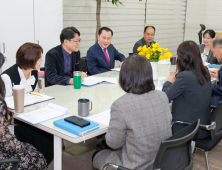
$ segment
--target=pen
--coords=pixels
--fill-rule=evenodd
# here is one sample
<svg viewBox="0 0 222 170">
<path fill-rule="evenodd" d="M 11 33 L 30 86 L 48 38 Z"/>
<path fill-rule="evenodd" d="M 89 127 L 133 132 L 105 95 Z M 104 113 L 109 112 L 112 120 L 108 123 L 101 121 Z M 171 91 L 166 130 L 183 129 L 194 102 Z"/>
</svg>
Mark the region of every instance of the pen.
<svg viewBox="0 0 222 170">
<path fill-rule="evenodd" d="M 41 97 L 43 96 L 33 93 L 29 93 L 32 95 L 38 96 Z"/>
</svg>

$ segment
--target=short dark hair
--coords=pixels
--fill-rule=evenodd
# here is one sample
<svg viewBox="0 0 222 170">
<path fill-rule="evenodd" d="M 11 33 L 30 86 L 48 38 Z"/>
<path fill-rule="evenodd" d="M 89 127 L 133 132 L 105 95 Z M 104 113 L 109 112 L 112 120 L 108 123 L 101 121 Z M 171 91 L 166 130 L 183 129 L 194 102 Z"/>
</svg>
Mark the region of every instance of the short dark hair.
<svg viewBox="0 0 222 170">
<path fill-rule="evenodd" d="M 210 81 L 210 75 L 208 70 L 203 64 L 200 52 L 199 47 L 194 41 L 184 41 L 184 42 L 180 44 L 177 50 L 177 56 L 178 54 L 177 63 L 177 68 L 178 72 L 181 72 L 186 70 L 190 70 L 195 74 L 198 81 L 200 85 L 204 85 L 206 80 L 207 82 Z M 205 77 L 205 81 L 204 79 Z"/>
<path fill-rule="evenodd" d="M 121 87 L 124 91 L 128 93 L 139 94 L 143 94 L 155 89 L 155 86 L 153 82 L 153 78 L 152 69 L 151 65 L 149 61 L 145 56 L 139 55 L 134 53 L 125 59 L 122 65 L 119 78 L 119 83 Z"/>
<path fill-rule="evenodd" d="M 144 29 L 144 34 L 146 32 L 147 28 L 151 27 L 152 28 L 154 29 L 154 33 L 155 31 L 155 27 L 153 26 L 146 26 Z"/>
<path fill-rule="evenodd" d="M 37 62 L 41 57 L 41 53 L 43 53 L 43 50 L 41 46 L 37 44 L 31 43 L 26 43 L 19 47 L 18 51 L 17 49 L 16 58 L 16 63 L 20 68 L 25 70 L 30 69 L 35 69 L 35 68 Z"/>
<path fill-rule="evenodd" d="M 113 32 L 110 28 L 106 27 L 101 27 L 98 31 L 98 35 L 102 35 L 101 34 L 103 30 L 108 31 L 110 31 L 113 37 Z"/>
<path fill-rule="evenodd" d="M 215 36 L 215 31 L 211 29 L 206 30 L 203 34 L 203 36 L 208 33 L 211 38 L 213 39 Z"/>
<path fill-rule="evenodd" d="M 61 44 L 63 44 L 65 39 L 68 40 L 69 40 L 75 37 L 75 34 L 78 34 L 80 37 L 80 32 L 74 27 L 68 27 L 64 28 L 61 32 L 60 36 L 60 40 Z"/>
</svg>

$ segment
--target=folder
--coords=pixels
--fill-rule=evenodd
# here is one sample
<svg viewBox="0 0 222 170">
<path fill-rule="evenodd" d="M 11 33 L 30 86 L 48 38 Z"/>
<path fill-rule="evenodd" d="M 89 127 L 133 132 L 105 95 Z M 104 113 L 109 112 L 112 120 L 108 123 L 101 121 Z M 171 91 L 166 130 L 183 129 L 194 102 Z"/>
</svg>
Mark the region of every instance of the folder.
<svg viewBox="0 0 222 170">
<path fill-rule="evenodd" d="M 53 122 L 54 125 L 58 127 L 68 131 L 75 134 L 76 135 L 81 136 L 87 133 L 97 129 L 99 128 L 99 124 L 89 120 L 85 119 L 83 119 L 90 122 L 90 125 L 83 127 L 82 128 L 78 126 L 64 120 L 64 118 L 62 119 L 60 119 Z"/>
</svg>

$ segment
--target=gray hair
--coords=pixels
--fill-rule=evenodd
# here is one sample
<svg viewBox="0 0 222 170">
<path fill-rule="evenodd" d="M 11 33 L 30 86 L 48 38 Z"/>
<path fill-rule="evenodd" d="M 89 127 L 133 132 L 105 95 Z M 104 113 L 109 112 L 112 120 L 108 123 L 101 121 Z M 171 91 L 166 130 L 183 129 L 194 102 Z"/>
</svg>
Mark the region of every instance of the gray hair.
<svg viewBox="0 0 222 170">
<path fill-rule="evenodd" d="M 213 48 L 217 48 L 218 46 L 222 46 L 222 36 L 217 36 L 219 37 L 215 37 L 212 41 L 211 43 L 212 43 Z"/>
</svg>

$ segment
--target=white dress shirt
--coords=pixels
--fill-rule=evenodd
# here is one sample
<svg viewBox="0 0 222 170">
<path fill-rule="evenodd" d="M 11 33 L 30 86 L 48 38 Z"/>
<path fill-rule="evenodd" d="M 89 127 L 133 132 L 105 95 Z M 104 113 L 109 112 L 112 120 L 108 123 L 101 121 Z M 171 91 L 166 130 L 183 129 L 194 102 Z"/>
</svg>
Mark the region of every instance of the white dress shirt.
<svg viewBox="0 0 222 170">
<path fill-rule="evenodd" d="M 21 70 L 18 66 L 18 70 L 21 81 L 20 80 L 20 85 L 24 85 L 25 87 L 25 93 L 29 93 L 29 92 L 33 91 L 31 84 L 32 85 L 36 84 L 35 83 L 35 79 L 36 80 L 34 76 L 35 75 L 31 75 L 31 71 L 29 77 L 26 81 L 26 79 L 22 70 L 22 68 Z M 12 95 L 12 83 L 10 77 L 6 74 L 2 74 L 1 77 L 5 84 L 6 96 L 7 97 Z M 34 90 L 36 89 L 37 85 L 36 86 Z"/>
</svg>

